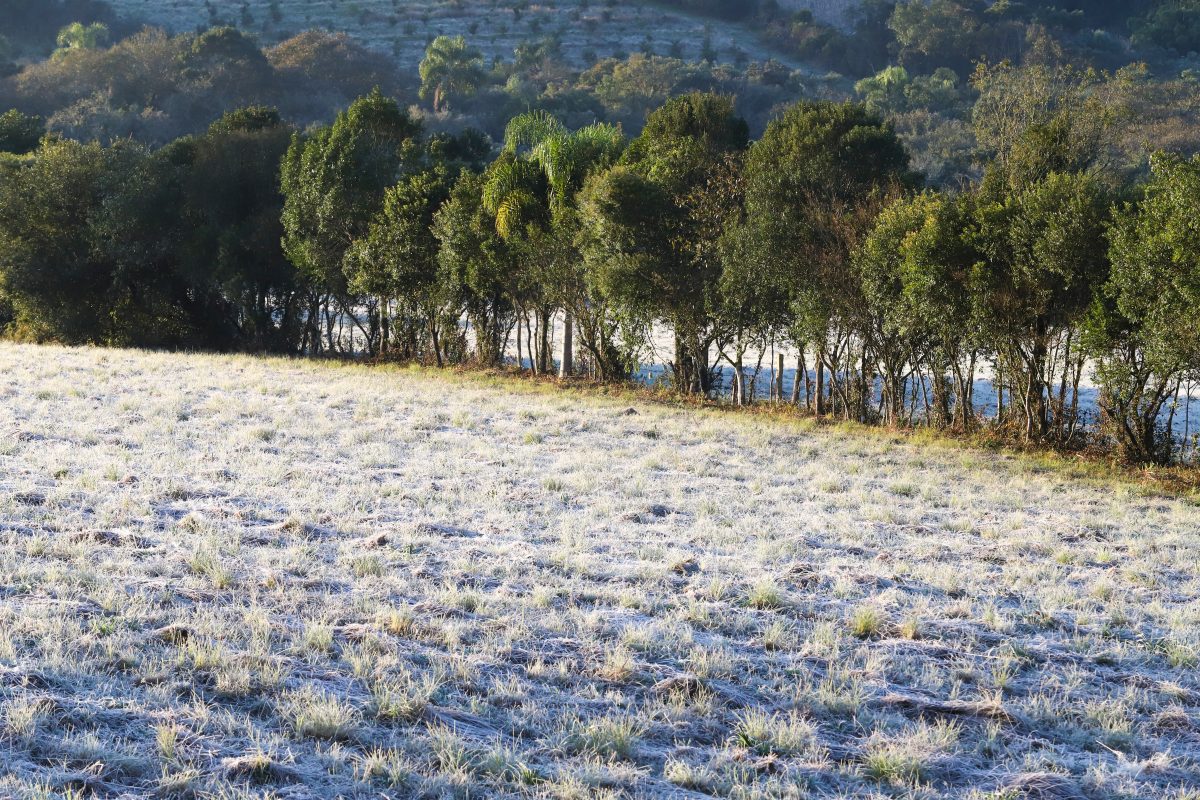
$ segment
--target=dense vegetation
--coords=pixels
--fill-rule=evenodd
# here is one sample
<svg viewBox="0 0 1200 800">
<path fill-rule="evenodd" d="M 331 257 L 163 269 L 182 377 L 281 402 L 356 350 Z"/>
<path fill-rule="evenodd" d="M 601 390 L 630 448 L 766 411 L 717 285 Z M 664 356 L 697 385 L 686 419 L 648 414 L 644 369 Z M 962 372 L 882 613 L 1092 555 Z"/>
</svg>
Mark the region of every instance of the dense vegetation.
<svg viewBox="0 0 1200 800">
<path fill-rule="evenodd" d="M 1182 452 L 1169 418 L 1180 391 L 1200 368 L 1200 247 L 1189 222 L 1200 208 L 1200 166 L 1189 121 L 1196 83 L 1186 70 L 1165 81 L 1152 71 L 1184 65 L 1192 4 L 1168 3 L 1127 21 L 1116 7 L 1087 11 L 1034 3 L 870 2 L 862 3 L 845 31 L 851 49 L 885 58 L 853 87 L 858 102 L 794 98 L 807 88 L 798 74 L 772 64 L 735 69 L 644 54 L 600 61 L 580 74 L 566 71 L 551 42 L 518 51 L 512 63 L 488 65 L 464 37 L 437 37 L 410 85 L 383 58 L 333 34 L 305 33 L 265 51 L 233 27 L 173 36 L 149 30 L 106 47 L 107 27 L 86 19 L 59 32 L 52 57 L 28 64 L 0 86 L 0 100 L 16 107 L 0 118 L 0 309 L 10 334 L 38 340 L 297 353 L 354 352 L 427 362 L 501 364 L 512 352 L 534 371 L 623 379 L 637 370 L 656 329 L 673 336 L 669 381 L 680 393 L 719 393 L 726 366 L 735 403 L 752 403 L 764 354 L 785 346 L 799 354 L 791 403 L 861 421 L 971 429 L 981 424 L 974 380 L 986 373 L 997 389 L 993 426 L 1018 438 L 1064 447 L 1111 441 L 1133 462 L 1170 462 Z M 1099 426 L 1080 407 L 1081 385 L 1092 364 L 1101 388 Z M 817 24 L 766 3 L 753 13 L 801 27 Z M 1093 67 L 1120 62 L 1115 49 L 1154 57 L 1109 74 Z M 1112 49 L 1097 45 L 1096 20 L 1111 24 Z M 565 347 L 554 353 L 554 326 L 565 332 Z M 324 109 L 349 105 L 328 125 Z"/>
</svg>

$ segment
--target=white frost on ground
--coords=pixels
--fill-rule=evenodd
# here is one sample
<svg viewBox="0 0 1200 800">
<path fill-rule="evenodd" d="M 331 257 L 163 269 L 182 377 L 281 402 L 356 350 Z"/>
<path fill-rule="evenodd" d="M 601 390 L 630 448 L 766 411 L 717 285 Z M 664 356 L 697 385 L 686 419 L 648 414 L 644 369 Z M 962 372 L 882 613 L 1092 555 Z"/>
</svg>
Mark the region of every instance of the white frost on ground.
<svg viewBox="0 0 1200 800">
<path fill-rule="evenodd" d="M 1195 798 L 1200 779 L 1200 598 L 1200 507 L 1023 460 L 923 441 L 730 415 L 570 394 L 417 370 L 375 370 L 295 361 L 0 345 L 0 796 L 251 797 L 1085 797 Z"/>
</svg>

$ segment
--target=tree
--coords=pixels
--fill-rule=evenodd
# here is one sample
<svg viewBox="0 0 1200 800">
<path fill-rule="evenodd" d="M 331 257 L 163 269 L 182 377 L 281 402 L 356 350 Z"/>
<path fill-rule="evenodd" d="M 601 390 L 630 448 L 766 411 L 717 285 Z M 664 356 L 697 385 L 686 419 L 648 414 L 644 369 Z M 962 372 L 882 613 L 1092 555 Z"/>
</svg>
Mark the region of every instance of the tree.
<svg viewBox="0 0 1200 800">
<path fill-rule="evenodd" d="M 854 86 L 857 95 L 862 98 L 865 106 L 873 113 L 880 114 L 889 111 L 901 111 L 906 109 L 905 91 L 910 83 L 909 72 L 902 66 L 890 66 L 874 75 L 860 80 Z"/>
<path fill-rule="evenodd" d="M 434 112 L 441 112 L 447 108 L 450 96 L 455 94 L 468 96 L 476 90 L 483 79 L 483 61 L 481 53 L 475 48 L 468 46 L 463 36 L 451 37 L 442 35 L 436 38 L 430 43 L 419 66 L 419 73 L 421 81 L 420 94 L 421 99 L 431 101 Z"/>
<path fill-rule="evenodd" d="M 64 140 L 47 140 L 27 164 L 0 181 L 0 290 L 14 308 L 16 332 L 29 338 L 57 340 L 67 343 L 112 343 L 118 340 L 110 324 L 110 293 L 115 272 L 114 264 L 96 257 L 96 241 L 88 222 L 141 155 L 133 146 L 110 149 Z"/>
<path fill-rule="evenodd" d="M 1195 323 L 1200 314 L 1200 239 L 1193 224 L 1200 209 L 1200 157 L 1187 160 L 1162 154 L 1153 160 L 1153 177 L 1140 204 L 1124 206 L 1116 215 L 1111 234 L 1111 273 L 1100 298 L 1094 303 L 1087 327 L 1088 352 L 1096 361 L 1096 374 L 1101 386 L 1100 404 L 1107 427 L 1126 459 L 1134 463 L 1167 463 L 1173 458 L 1175 440 L 1169 421 L 1162 420 L 1164 408 L 1178 392 L 1181 379 L 1200 370 L 1200 334 Z"/>
<path fill-rule="evenodd" d="M 558 251 L 564 243 L 554 229 L 546 199 L 550 195 L 546 175 L 537 164 L 506 148 L 485 171 L 481 207 L 493 222 L 494 233 L 505 243 L 504 253 L 508 259 L 508 296 L 527 328 L 531 313 L 536 319 L 537 337 L 529 336 L 529 347 L 533 372 L 545 374 L 551 370 L 550 328 L 556 306 L 551 277 L 553 265 L 558 259 Z"/>
<path fill-rule="evenodd" d="M 868 315 L 864 335 L 879 366 L 882 387 L 881 404 L 884 423 L 897 424 L 910 420 L 918 405 L 909 399 L 920 394 L 927 421 L 941 427 L 950 426 L 957 415 L 960 428 L 968 429 L 973 413 L 972 401 L 977 341 L 970 280 L 972 267 L 979 256 L 964 241 L 970 197 L 953 199 L 930 192 L 900 198 L 885 208 L 855 254 L 855 267 L 862 281 Z"/>
<path fill-rule="evenodd" d="M 1023 67 L 1002 63 L 991 66 L 979 66 L 972 77 L 972 83 L 979 95 L 971 116 L 978 144 L 991 159 L 987 172 L 989 184 L 998 181 L 1016 185 L 1044 177 L 1052 171 L 1078 172 L 1100 164 L 1109 145 L 1114 112 L 1100 97 L 1101 79 L 1097 73 L 1069 68 Z"/>
<path fill-rule="evenodd" d="M 620 365 L 620 356 L 615 359 L 611 343 L 611 327 L 605 318 L 604 309 L 587 290 L 579 253 L 575 244 L 577 223 L 576 196 L 590 173 L 610 167 L 625 150 L 625 137 L 617 126 L 596 124 L 571 132 L 554 116 L 540 112 L 532 112 L 513 118 L 506 129 L 505 148 L 510 153 L 520 153 L 542 171 L 548 191 L 549 223 L 558 246 L 552 249 L 555 257 L 550 263 L 549 285 L 554 289 L 552 300 L 565 311 L 563 345 L 559 374 L 564 377 L 573 374 L 573 335 L 575 319 L 581 319 L 584 345 L 592 354 L 598 369 L 606 378 Z"/>
<path fill-rule="evenodd" d="M 283 251 L 281 215 L 284 203 L 279 184 L 279 165 L 288 148 L 293 131 L 273 108 L 251 107 L 229 112 L 213 123 L 205 134 L 194 139 L 188 146 L 188 168 L 182 180 L 181 234 L 178 245 L 180 268 L 193 285 L 212 286 L 224 300 L 219 306 L 223 324 L 234 332 L 237 349 L 295 352 L 301 348 L 302 317 L 307 290 Z"/>
<path fill-rule="evenodd" d="M 983 258 L 971 243 L 968 233 L 974 215 L 975 197 L 969 193 L 956 197 L 928 196 L 917 204 L 924 213 L 914 218 L 914 228 L 901 244 L 900 272 L 903 289 L 902 307 L 907 325 L 920 332 L 923 347 L 920 354 L 933 386 L 931 417 L 935 425 L 951 425 L 957 412 L 959 428 L 967 431 L 973 423 L 975 373 L 982 341 L 976 286 L 976 266 Z M 952 373 L 955 384 L 953 411 L 950 406 L 950 394 L 943 377 Z"/>
<path fill-rule="evenodd" d="M 1132 38 L 1133 44 L 1141 46 L 1151 45 L 1164 48 L 1182 55 L 1197 52 L 1200 48 L 1200 4 L 1194 0 L 1168 0 L 1157 4 L 1143 17 L 1136 22 Z"/>
<path fill-rule="evenodd" d="M 19 155 L 31 152 L 37 148 L 38 144 L 45 132 L 44 121 L 39 117 L 24 114 L 15 109 L 0 115 L 0 152 L 14 153 Z"/>
<path fill-rule="evenodd" d="M 488 177 L 465 171 L 453 187 L 449 199 L 434 216 L 433 232 L 439 243 L 438 258 L 442 281 L 453 296 L 458 308 L 464 310 L 476 334 L 477 360 L 485 366 L 500 366 L 503 361 L 505 345 L 516 319 L 514 298 L 521 296 L 516 258 L 508 243 L 497 231 L 495 215 L 484 207 L 483 196 Z"/>
<path fill-rule="evenodd" d="M 1078 339 L 1078 327 L 1108 269 L 1104 244 L 1108 202 L 1107 194 L 1095 178 L 1083 173 L 1052 173 L 999 199 L 980 198 L 971 235 L 983 258 L 977 270 L 978 300 L 989 339 L 995 343 L 998 366 L 1009 376 L 1023 415 L 1022 434 L 1026 440 L 1043 440 L 1053 431 L 1060 441 L 1068 441 L 1078 426 L 1077 391 L 1085 360 Z M 1057 376 L 1059 383 L 1057 397 L 1050 394 Z"/>
<path fill-rule="evenodd" d="M 395 337 L 405 349 L 401 356 L 417 359 L 430 350 L 439 367 L 443 364 L 443 329 L 457 324 L 457 317 L 446 313 L 447 299 L 440 290 L 439 277 L 438 242 L 433 230 L 435 215 L 449 197 L 457 175 L 444 163 L 404 176 L 398 184 L 387 190 L 381 211 L 375 216 L 366 235 L 355 241 L 347 255 L 351 289 L 357 292 L 398 301 L 406 313 L 396 316 L 403 329 Z M 427 340 L 428 350 L 422 345 Z"/>
<path fill-rule="evenodd" d="M 647 327 L 656 320 L 674 321 L 689 313 L 694 298 L 696 282 L 687 262 L 677 248 L 677 232 L 685 227 L 685 215 L 666 188 L 627 166 L 618 166 L 594 176 L 584 189 L 581 211 L 586 239 L 585 255 L 589 281 L 608 302 L 634 327 Z M 677 361 L 686 357 L 686 345 L 676 330 Z M 690 381 L 676 385 L 683 392 L 695 391 L 695 386 Z M 691 378 L 677 369 L 677 376 Z"/>
<path fill-rule="evenodd" d="M 832 378 L 830 389 L 845 415 L 865 416 L 869 378 L 865 369 L 852 370 L 850 361 L 863 361 L 860 332 L 865 310 L 860 281 L 852 268 L 851 254 L 874 220 L 876 213 L 895 191 L 918 182 L 908 169 L 908 156 L 892 128 L 860 105 L 801 101 L 770 123 L 764 136 L 751 148 L 746 165 L 746 201 L 748 216 L 757 228 L 755 240 L 766 257 L 777 261 L 792 304 L 791 339 L 803 349 L 814 344 L 817 352 L 815 401 L 818 415 L 826 413 L 825 374 Z M 857 390 L 847 383 L 852 376 L 857 382 Z"/>
<path fill-rule="evenodd" d="M 353 318 L 345 260 L 346 254 L 357 239 L 366 236 L 375 213 L 381 208 L 386 191 L 398 181 L 407 159 L 415 152 L 421 126 L 400 109 L 397 103 L 376 90 L 340 113 L 332 126 L 319 129 L 307 138 L 295 135 L 282 166 L 284 249 L 289 259 L 316 288 Z M 387 326 L 386 302 L 378 302 L 379 326 L 366 330 L 355 317 L 354 321 L 366 336 L 371 347 L 387 348 Z M 309 326 L 316 326 L 320 309 L 315 306 L 309 309 Z M 320 347 L 318 336 L 311 337 L 313 347 Z M 331 333 L 326 332 L 327 345 L 333 346 Z"/>
<path fill-rule="evenodd" d="M 733 369 L 733 401 L 740 406 L 753 402 L 754 379 L 747 380 L 745 361 L 748 352 L 754 348 L 760 355 L 755 377 L 770 343 L 786 327 L 789 298 L 784 278 L 779 273 L 780 264 L 761 248 L 755 238 L 758 229 L 746 217 L 744 208 L 745 180 L 742 154 L 729 156 L 723 164 L 712 173 L 705 187 L 695 195 L 693 216 L 708 228 L 698 241 L 718 243 L 721 271 L 714 297 L 716 344 L 718 352 Z"/>
<path fill-rule="evenodd" d="M 939 67 L 949 67 L 961 75 L 969 74 L 975 61 L 996 62 L 1008 59 L 1017 60 L 1025 43 L 1025 28 L 1018 23 L 1001 19 L 981 0 L 907 0 L 897 3 L 888 23 L 896 38 L 899 62 L 915 72 L 928 73 Z"/>
<path fill-rule="evenodd" d="M 105 24 L 97 22 L 85 25 L 79 22 L 74 22 L 60 30 L 56 39 L 57 49 L 54 54 L 54 58 L 59 58 L 74 50 L 95 50 L 107 45 L 109 40 L 109 29 Z"/>
<path fill-rule="evenodd" d="M 883 419 L 885 424 L 898 425 L 907 421 L 906 408 L 912 382 L 922 362 L 928 333 L 922 320 L 914 313 L 905 294 L 906 265 L 909 242 L 927 223 L 941 201 L 937 195 L 923 194 L 908 198 L 901 198 L 882 210 L 872 228 L 854 254 L 854 266 L 861 279 L 867 314 L 863 333 L 879 366 L 881 379 Z"/>
<path fill-rule="evenodd" d="M 714 303 L 722 265 L 719 244 L 723 229 L 704 216 L 705 204 L 697 202 L 712 173 L 731 155 L 744 151 L 748 140 L 748 125 L 736 114 L 731 97 L 694 92 L 671 100 L 651 115 L 641 135 L 631 143 L 619 166 L 608 179 L 599 180 L 591 189 L 589 223 L 595 228 L 589 238 L 600 249 L 589 258 L 610 298 L 654 319 L 668 322 L 675 336 L 675 356 L 671 366 L 676 386 L 685 393 L 707 394 L 712 388 L 711 348 L 714 341 Z"/>
</svg>

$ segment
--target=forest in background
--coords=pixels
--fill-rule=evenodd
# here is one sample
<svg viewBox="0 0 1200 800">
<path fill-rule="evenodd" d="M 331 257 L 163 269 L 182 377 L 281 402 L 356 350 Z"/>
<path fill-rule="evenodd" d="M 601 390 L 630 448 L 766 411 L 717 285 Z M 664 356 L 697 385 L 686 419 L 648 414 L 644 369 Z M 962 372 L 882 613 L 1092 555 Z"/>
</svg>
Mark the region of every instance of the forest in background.
<svg viewBox="0 0 1200 800">
<path fill-rule="evenodd" d="M 1133 14 L 1126 4 L 1069 2 L 984 2 L 864 0 L 850 5 L 839 26 L 789 4 L 680 0 L 659 4 L 564 0 L 556 3 L 483 2 L 453 6 L 463 18 L 464 56 L 456 75 L 437 97 L 423 97 L 417 62 L 432 39 L 431 4 L 334 2 L 364 30 L 382 31 L 372 45 L 337 30 L 310 30 L 309 0 L 208 4 L 208 15 L 196 30 L 155 31 L 100 0 L 2 0 L 0 9 L 0 110 L 13 108 L 42 118 L 49 130 L 80 141 L 133 139 L 154 148 L 206 128 L 226 111 L 253 105 L 272 106 L 297 127 L 330 122 L 338 111 L 377 85 L 434 130 L 480 129 L 499 142 L 509 118 L 531 110 L 547 110 L 574 128 L 600 121 L 621 124 L 627 135 L 637 135 L 649 112 L 676 94 L 700 90 L 732 95 L 756 137 L 780 108 L 798 99 L 859 99 L 894 125 L 917 167 L 933 183 L 946 186 L 979 178 L 987 144 L 977 141 L 971 119 L 980 94 L 971 78 L 978 63 L 1092 69 L 1109 79 L 1110 103 L 1128 122 L 1120 168 L 1144 173 L 1156 148 L 1186 154 L 1197 150 L 1196 80 L 1200 66 L 1200 4 L 1175 1 L 1140 4 Z M 651 31 L 608 53 L 589 48 L 587 41 L 623 19 L 618 13 L 626 6 L 649 7 L 639 24 L 652 25 L 654 7 L 678 8 L 711 22 L 698 41 L 654 39 Z M 501 30 L 518 43 L 506 57 L 485 58 L 479 48 Z M 379 46 L 390 32 L 418 41 L 413 57 Z M 725 29 L 740 32 L 745 46 L 715 47 Z M 61 29 L 83 23 L 64 45 L 57 41 Z M 583 38 L 563 33 L 584 28 Z M 750 59 L 750 52 L 776 57 Z"/>
</svg>

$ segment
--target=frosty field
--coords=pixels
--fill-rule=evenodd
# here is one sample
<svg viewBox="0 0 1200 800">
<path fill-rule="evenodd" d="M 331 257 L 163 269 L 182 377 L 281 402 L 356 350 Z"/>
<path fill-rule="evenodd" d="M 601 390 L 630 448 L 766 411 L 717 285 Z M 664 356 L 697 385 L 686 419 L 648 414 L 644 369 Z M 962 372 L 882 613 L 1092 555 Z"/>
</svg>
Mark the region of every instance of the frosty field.
<svg viewBox="0 0 1200 800">
<path fill-rule="evenodd" d="M 521 386 L 514 381 L 276 360 L 4 345 L 0 354 L 0 797 L 619 797 L 1200 798 L 1200 506 L 1037 461 L 911 438 Z"/>
</svg>

